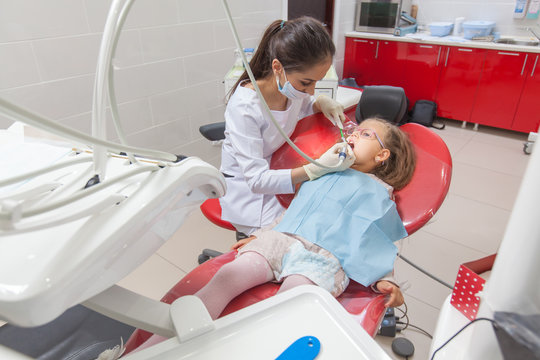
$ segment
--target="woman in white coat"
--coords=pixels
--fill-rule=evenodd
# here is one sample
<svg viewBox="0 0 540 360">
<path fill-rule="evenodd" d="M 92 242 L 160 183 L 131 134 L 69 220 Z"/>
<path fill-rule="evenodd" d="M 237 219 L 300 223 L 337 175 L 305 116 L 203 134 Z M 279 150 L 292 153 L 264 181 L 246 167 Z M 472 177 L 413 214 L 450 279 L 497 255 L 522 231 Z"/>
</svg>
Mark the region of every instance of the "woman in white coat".
<svg viewBox="0 0 540 360">
<path fill-rule="evenodd" d="M 263 107 L 245 71 L 232 89 L 225 113 L 226 127 L 222 153 L 221 171 L 226 175 L 227 192 L 220 200 L 223 219 L 232 223 L 238 231 L 247 235 L 260 228 L 272 223 L 284 210 L 274 195 L 293 193 L 296 184 L 308 180 L 312 180 L 331 171 L 312 164 L 293 169 L 271 170 L 269 166 L 272 155 L 285 141 L 273 124 Z M 299 120 L 321 110 L 334 124 L 341 127 L 344 119 L 343 106 L 326 96 L 313 97 L 316 82 L 324 77 L 330 67 L 335 48 L 329 35 L 320 22 L 310 17 L 303 17 L 289 21 L 276 20 L 267 28 L 250 64 L 258 86 L 274 117 L 287 135 L 291 135 Z M 324 165 L 334 167 L 340 163 L 335 145 L 318 160 Z M 353 155 L 347 157 L 336 171 L 344 170 L 353 164 Z"/>
</svg>

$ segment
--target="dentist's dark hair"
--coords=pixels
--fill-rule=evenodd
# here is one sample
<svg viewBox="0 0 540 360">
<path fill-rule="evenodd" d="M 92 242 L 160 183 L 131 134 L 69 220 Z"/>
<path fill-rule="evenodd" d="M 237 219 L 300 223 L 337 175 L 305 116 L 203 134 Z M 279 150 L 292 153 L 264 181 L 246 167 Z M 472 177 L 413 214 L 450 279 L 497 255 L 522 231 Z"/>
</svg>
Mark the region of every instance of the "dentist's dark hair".
<svg viewBox="0 0 540 360">
<path fill-rule="evenodd" d="M 334 56 L 335 52 L 335 47 L 329 34 L 321 22 L 311 17 L 305 16 L 290 21 L 276 20 L 269 25 L 265 31 L 259 45 L 250 62 L 250 66 L 256 80 L 264 78 L 272 73 L 272 60 L 277 58 L 287 72 L 304 71 Z M 228 94 L 230 96 L 236 89 L 241 82 L 250 78 L 245 70 L 244 72 Z"/>
</svg>

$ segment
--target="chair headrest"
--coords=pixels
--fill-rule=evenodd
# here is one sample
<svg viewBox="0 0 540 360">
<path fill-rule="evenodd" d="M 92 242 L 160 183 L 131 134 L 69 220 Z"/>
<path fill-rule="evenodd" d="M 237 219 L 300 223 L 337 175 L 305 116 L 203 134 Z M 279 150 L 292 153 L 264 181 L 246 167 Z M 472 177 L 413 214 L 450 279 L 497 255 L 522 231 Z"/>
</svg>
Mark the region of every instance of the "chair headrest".
<svg viewBox="0 0 540 360">
<path fill-rule="evenodd" d="M 403 88 L 390 86 L 366 86 L 363 91 L 356 112 L 356 120 L 358 123 L 367 118 L 375 116 L 382 118 L 392 123 L 399 124 L 405 114 L 408 106 L 407 99 Z"/>
</svg>

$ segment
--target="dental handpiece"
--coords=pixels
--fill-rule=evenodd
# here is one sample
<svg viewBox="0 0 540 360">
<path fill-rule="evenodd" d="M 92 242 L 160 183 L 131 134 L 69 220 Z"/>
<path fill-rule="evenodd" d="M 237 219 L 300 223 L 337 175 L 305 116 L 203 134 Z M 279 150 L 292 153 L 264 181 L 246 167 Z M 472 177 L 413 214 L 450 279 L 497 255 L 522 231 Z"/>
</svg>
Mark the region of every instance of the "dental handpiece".
<svg viewBox="0 0 540 360">
<path fill-rule="evenodd" d="M 344 130 L 340 129 L 341 137 L 344 143 L 344 147 L 340 150 L 339 154 L 339 158 L 343 159 L 344 161 L 347 155 L 346 153 L 347 149 L 347 143 L 343 133 L 343 131 Z"/>
</svg>

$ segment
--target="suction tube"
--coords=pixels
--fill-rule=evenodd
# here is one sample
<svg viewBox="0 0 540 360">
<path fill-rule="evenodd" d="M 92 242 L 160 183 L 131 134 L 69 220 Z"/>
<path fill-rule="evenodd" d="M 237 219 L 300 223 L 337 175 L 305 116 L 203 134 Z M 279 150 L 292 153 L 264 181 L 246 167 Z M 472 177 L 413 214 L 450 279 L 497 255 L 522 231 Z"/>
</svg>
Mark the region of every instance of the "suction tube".
<svg viewBox="0 0 540 360">
<path fill-rule="evenodd" d="M 288 144 L 301 156 L 308 161 L 322 168 L 333 170 L 338 169 L 343 162 L 346 156 L 340 156 L 340 162 L 334 167 L 329 167 L 318 162 L 307 155 L 295 145 L 274 118 L 257 84 L 244 52 L 242 51 L 243 47 L 241 43 L 235 26 L 226 0 L 222 0 L 229 24 L 238 49 L 246 68 L 246 70 L 253 86 L 262 104 L 264 109 L 269 116 L 273 124 Z"/>
</svg>

